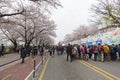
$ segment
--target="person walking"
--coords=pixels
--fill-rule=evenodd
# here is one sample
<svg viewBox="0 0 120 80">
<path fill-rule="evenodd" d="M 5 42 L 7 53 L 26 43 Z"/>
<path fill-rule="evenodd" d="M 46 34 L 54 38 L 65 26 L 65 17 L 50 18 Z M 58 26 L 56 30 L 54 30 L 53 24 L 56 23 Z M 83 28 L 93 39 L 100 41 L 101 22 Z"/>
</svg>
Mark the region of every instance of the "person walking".
<svg viewBox="0 0 120 80">
<path fill-rule="evenodd" d="M 82 45 L 81 49 L 82 55 L 82 59 L 85 60 L 86 56 L 87 53 L 85 52 L 87 52 L 84 45 Z"/>
<path fill-rule="evenodd" d="M 118 60 L 120 60 L 120 44 L 119 44 L 116 49 L 118 53 L 119 57 L 118 56 Z"/>
<path fill-rule="evenodd" d="M 52 47 L 50 45 L 49 50 L 50 56 L 52 56 Z"/>
<path fill-rule="evenodd" d="M 94 61 L 97 61 L 98 51 L 97 46 L 93 46 L 95 47 L 94 50 Z"/>
<path fill-rule="evenodd" d="M 31 49 L 30 45 L 29 47 L 26 48 L 26 54 L 29 58 L 30 57 Z"/>
<path fill-rule="evenodd" d="M 90 58 L 91 60 L 92 54 L 90 50 L 90 46 L 87 47 L 87 52 L 89 56 L 89 60 Z"/>
<path fill-rule="evenodd" d="M 67 60 L 66 58 L 67 62 L 69 60 L 69 56 L 70 56 L 70 60 L 72 63 L 72 47 L 69 43 L 66 50 L 67 54 Z"/>
<path fill-rule="evenodd" d="M 94 48 L 93 44 L 90 48 L 90 53 L 92 54 L 92 58 L 91 56 L 92 60 L 94 60 Z"/>
<path fill-rule="evenodd" d="M 106 43 L 103 47 L 104 52 L 104 56 L 105 60 L 110 60 L 110 49 L 108 45 Z"/>
<path fill-rule="evenodd" d="M 61 45 L 57 46 L 57 51 L 58 57 L 61 53 L 61 51 L 60 46 Z"/>
<path fill-rule="evenodd" d="M 77 46 L 78 56 L 80 60 L 81 58 L 81 52 L 80 45 Z"/>
<path fill-rule="evenodd" d="M 32 57 L 35 57 L 36 55 L 36 46 L 33 46 L 32 49 Z"/>
<path fill-rule="evenodd" d="M 0 51 L 0 56 L 4 56 L 4 46 L 5 45 L 1 44 Z"/>
<path fill-rule="evenodd" d="M 113 44 L 114 45 L 112 45 L 115 52 L 114 53 L 113 58 L 115 62 L 117 59 L 117 53 L 116 55 L 117 51 L 117 46 Z"/>
<path fill-rule="evenodd" d="M 64 46 L 61 45 L 61 55 L 63 55 L 64 50 Z"/>
<path fill-rule="evenodd" d="M 55 51 L 55 46 L 52 47 L 52 53 L 54 57 Z"/>
<path fill-rule="evenodd" d="M 76 45 L 75 44 L 72 48 L 72 61 L 73 59 L 76 60 L 77 54 L 78 53 Z"/>
<path fill-rule="evenodd" d="M 22 46 L 20 50 L 20 55 L 22 60 L 21 63 L 24 63 L 24 60 L 26 56 L 25 48 Z"/>
<path fill-rule="evenodd" d="M 116 52 L 116 48 L 114 44 L 111 44 L 113 45 L 109 47 L 110 49 L 110 56 L 112 61 L 115 61 L 117 59 Z"/>
<path fill-rule="evenodd" d="M 103 61 L 104 56 L 103 55 L 103 48 L 100 43 L 99 43 L 97 47 L 98 49 L 98 55 L 100 56 L 99 59 L 101 61 Z"/>
<path fill-rule="evenodd" d="M 41 46 L 40 51 L 40 56 L 43 56 L 44 52 L 44 46 Z"/>
</svg>

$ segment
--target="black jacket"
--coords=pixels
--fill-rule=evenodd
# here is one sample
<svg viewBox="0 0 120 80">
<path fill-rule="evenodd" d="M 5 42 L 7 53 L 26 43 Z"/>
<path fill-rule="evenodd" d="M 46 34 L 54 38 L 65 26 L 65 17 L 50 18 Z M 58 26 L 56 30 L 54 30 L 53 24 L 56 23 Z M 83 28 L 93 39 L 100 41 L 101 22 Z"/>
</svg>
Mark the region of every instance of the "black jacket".
<svg viewBox="0 0 120 80">
<path fill-rule="evenodd" d="M 69 54 L 70 53 L 71 55 L 72 51 L 72 48 L 69 44 L 67 47 L 67 53 Z"/>
</svg>

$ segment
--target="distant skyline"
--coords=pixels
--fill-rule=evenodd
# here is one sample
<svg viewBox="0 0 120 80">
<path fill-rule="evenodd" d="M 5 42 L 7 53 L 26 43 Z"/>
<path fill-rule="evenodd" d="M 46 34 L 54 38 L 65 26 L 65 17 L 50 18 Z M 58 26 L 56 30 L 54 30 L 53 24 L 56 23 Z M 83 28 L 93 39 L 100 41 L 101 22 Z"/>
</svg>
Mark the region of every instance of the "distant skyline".
<svg viewBox="0 0 120 80">
<path fill-rule="evenodd" d="M 89 15 L 91 15 L 90 10 L 89 12 L 91 6 L 97 2 L 97 0 L 60 0 L 61 4 L 62 4 L 63 8 L 59 8 L 56 10 L 52 11 L 52 17 L 51 17 L 55 22 L 57 25 L 57 31 L 56 29 L 57 38 L 55 40 L 57 44 L 58 42 L 63 40 L 66 34 L 68 34 L 72 33 L 72 31 L 81 25 L 88 25 L 89 23 L 88 19 L 92 16 Z"/>
</svg>

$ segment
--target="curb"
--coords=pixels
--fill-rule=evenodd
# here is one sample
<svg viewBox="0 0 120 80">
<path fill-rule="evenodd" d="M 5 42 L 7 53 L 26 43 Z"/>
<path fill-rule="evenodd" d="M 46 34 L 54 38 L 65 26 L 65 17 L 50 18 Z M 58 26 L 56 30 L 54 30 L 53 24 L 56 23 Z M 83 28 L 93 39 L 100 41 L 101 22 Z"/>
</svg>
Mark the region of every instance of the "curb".
<svg viewBox="0 0 120 80">
<path fill-rule="evenodd" d="M 0 67 L 2 67 L 9 64 L 19 60 L 22 58 L 18 58 L 18 59 L 8 62 L 4 64 L 0 65 Z"/>
</svg>

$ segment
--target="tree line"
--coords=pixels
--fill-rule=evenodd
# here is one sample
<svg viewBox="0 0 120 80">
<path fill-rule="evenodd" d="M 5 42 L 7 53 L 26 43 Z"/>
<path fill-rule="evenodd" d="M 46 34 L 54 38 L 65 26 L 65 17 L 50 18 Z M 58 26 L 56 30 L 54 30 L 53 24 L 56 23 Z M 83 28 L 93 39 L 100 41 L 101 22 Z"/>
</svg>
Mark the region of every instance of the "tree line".
<svg viewBox="0 0 120 80">
<path fill-rule="evenodd" d="M 56 37 L 56 35 L 55 30 L 57 25 L 55 23 L 51 18 L 50 20 L 50 9 L 52 8 L 56 8 L 62 5 L 60 3 L 58 0 L 0 0 L 0 30 L 2 39 L 9 40 L 14 46 L 14 51 L 16 51 L 16 49 L 20 42 L 24 43 L 25 47 L 31 46 L 29 45 L 33 43 L 35 44 L 48 43 L 54 44 L 54 38 L 52 37 Z"/>
</svg>

